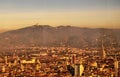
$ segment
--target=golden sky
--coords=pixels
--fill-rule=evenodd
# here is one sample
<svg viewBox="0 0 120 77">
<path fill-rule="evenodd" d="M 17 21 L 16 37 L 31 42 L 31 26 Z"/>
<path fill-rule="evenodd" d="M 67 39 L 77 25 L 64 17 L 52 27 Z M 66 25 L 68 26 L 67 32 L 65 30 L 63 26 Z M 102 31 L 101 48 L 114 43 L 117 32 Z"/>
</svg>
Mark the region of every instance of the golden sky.
<svg viewBox="0 0 120 77">
<path fill-rule="evenodd" d="M 119 6 L 120 1 L 118 0 L 73 0 L 75 1 L 71 0 L 43 0 L 45 1 L 39 0 L 2 0 L 4 1 L 0 1 L 0 29 L 13 29 L 20 28 L 33 25 L 37 23 L 41 25 L 49 25 L 53 26 L 66 25 L 77 26 L 81 27 L 100 28 L 120 28 L 120 4 Z"/>
<path fill-rule="evenodd" d="M 28 13 L 24 12 L 20 13 L 16 12 L 18 13 L 12 13 L 4 14 L 6 13 L 0 14 L 0 25 L 1 23 L 0 27 L 3 28 L 18 28 L 20 27 L 33 25 L 37 23 L 41 25 L 49 25 L 53 26 L 66 25 L 70 25 L 84 27 L 92 27 L 92 28 L 96 27 L 115 28 L 120 28 L 120 11 L 115 10 L 111 11 L 102 11 L 98 10 L 100 11 L 87 11 L 71 12 L 48 12 L 50 13 L 44 12 L 38 12 Z"/>
</svg>

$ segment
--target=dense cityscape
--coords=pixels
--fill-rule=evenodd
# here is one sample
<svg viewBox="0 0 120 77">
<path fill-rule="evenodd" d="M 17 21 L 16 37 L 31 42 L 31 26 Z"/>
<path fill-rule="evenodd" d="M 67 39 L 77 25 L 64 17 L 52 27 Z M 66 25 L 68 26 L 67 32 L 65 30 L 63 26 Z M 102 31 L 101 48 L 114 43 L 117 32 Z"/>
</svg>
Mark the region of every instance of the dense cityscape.
<svg viewBox="0 0 120 77">
<path fill-rule="evenodd" d="M 120 0 L 0 0 L 0 77 L 120 77 Z"/>
<path fill-rule="evenodd" d="M 107 55 L 105 50 L 104 48 L 100 49 L 102 50 L 94 48 L 92 49 L 83 49 L 67 47 L 25 47 L 27 48 L 22 48 L 8 49 L 3 52 L 1 52 L 0 59 L 0 77 L 120 77 L 120 51 L 119 53 L 120 49 L 119 48 L 115 49 L 114 48 L 108 49 L 106 50 L 108 51 L 112 51 L 111 55 Z M 10 51 L 12 52 L 9 52 Z"/>
</svg>

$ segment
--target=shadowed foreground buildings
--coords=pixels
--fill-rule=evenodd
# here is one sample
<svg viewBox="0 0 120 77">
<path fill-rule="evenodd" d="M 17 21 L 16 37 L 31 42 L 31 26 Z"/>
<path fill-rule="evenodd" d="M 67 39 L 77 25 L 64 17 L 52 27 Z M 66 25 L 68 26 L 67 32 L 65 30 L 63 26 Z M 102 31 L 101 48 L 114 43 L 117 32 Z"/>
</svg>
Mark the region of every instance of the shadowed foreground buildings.
<svg viewBox="0 0 120 77">
<path fill-rule="evenodd" d="M 12 52 L 11 53 L 7 53 L 0 56 L 0 76 L 3 77 L 73 77 L 71 76 L 76 77 L 119 77 L 120 75 L 120 56 L 116 56 L 119 55 L 120 55 L 120 53 L 115 56 L 112 56 L 106 55 L 106 59 L 101 56 L 97 54 L 101 52 L 102 51 L 98 51 L 95 49 L 87 50 L 75 48 L 65 47 L 30 47 L 28 48 L 10 49 L 8 50 Z M 118 47 L 117 51 L 119 51 L 120 50 Z M 114 49 L 113 53 L 115 51 Z"/>
</svg>

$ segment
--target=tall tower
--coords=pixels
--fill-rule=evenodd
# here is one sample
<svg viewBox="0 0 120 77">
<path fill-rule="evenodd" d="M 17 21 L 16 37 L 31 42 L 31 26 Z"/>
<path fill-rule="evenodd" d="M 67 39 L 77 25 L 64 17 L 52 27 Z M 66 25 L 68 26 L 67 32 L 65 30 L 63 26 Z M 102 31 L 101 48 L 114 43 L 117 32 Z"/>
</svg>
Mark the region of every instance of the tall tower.
<svg viewBox="0 0 120 77">
<path fill-rule="evenodd" d="M 103 43 L 103 39 L 102 41 L 102 58 L 106 58 L 106 54 Z"/>
<path fill-rule="evenodd" d="M 101 44 L 102 41 L 102 54 L 101 54 L 104 59 L 106 56 L 107 55 L 114 55 L 112 54 L 117 52 L 112 52 L 115 50 L 113 49 L 119 46 L 118 43 L 118 39 L 117 41 L 118 37 L 117 39 L 115 32 L 114 34 L 114 31 L 106 29 L 101 29 L 100 33 L 101 33 L 100 37 L 98 37 L 98 42 Z M 111 49 L 109 52 L 108 50 L 106 54 L 104 47 L 104 46 Z M 101 46 L 100 44 L 99 46 Z M 103 44 L 104 44 L 104 45 L 103 46 Z"/>
</svg>

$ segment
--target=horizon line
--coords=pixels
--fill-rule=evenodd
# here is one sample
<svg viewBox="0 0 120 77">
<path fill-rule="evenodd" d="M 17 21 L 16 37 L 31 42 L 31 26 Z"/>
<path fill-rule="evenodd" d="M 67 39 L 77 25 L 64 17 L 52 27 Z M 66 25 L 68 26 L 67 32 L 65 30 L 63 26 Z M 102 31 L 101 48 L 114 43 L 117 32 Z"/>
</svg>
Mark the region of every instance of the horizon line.
<svg viewBox="0 0 120 77">
<path fill-rule="evenodd" d="M 42 27 L 47 26 L 56 28 L 59 27 L 70 27 L 83 28 L 96 29 L 120 29 L 120 28 L 116 28 L 106 27 L 96 27 L 98 26 L 94 27 L 88 27 L 84 26 L 86 27 L 82 26 L 78 26 L 68 25 L 57 25 L 59 26 L 46 25 L 35 24 L 33 25 L 25 26 L 13 28 L 6 28 L 0 29 L 0 33 L 13 30 L 16 30 L 29 27 L 38 26 L 39 27 L 40 26 L 44 26 Z"/>
</svg>

